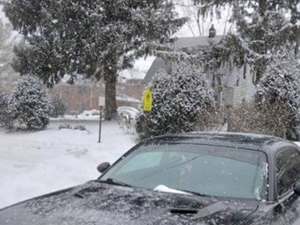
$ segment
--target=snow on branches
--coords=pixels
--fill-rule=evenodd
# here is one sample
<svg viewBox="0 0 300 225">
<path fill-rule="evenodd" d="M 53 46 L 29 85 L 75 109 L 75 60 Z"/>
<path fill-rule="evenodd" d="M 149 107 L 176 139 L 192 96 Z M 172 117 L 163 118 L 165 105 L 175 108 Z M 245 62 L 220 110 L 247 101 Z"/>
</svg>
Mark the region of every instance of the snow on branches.
<svg viewBox="0 0 300 225">
<path fill-rule="evenodd" d="M 280 54 L 273 58 L 272 62 L 269 65 L 264 76 L 258 86 L 257 96 L 259 103 L 263 104 L 267 102 L 270 103 L 280 102 L 288 105 L 289 110 L 295 114 L 297 113 L 300 106 L 300 64 L 298 60 L 294 55 L 287 51 L 284 55 L 281 51 Z"/>
<path fill-rule="evenodd" d="M 137 0 L 95 0 L 91 1 L 57 0 L 41 0 L 35 1 L 13 0 L 6 4 L 5 11 L 14 28 L 23 34 L 28 46 L 16 50 L 16 62 L 14 68 L 22 74 L 30 74 L 40 77 L 47 86 L 53 86 L 67 76 L 70 84 L 80 77 L 93 78 L 97 80 L 104 79 L 106 86 L 106 110 L 105 115 L 106 119 L 111 119 L 116 110 L 116 84 L 119 71 L 128 68 L 132 67 L 135 59 L 149 54 L 151 50 L 147 43 L 162 43 L 169 42 L 177 31 L 188 19 L 179 17 L 172 2 L 165 0 L 149 0 L 145 1 Z"/>
<path fill-rule="evenodd" d="M 152 112 L 141 114 L 138 119 L 137 129 L 142 137 L 147 137 L 160 135 L 170 133 L 177 133 L 188 132 L 204 128 L 205 124 L 205 119 L 214 107 L 215 102 L 213 90 L 209 86 L 203 75 L 195 70 L 191 69 L 187 70 L 186 68 L 193 68 L 185 65 L 178 65 L 171 74 L 169 74 L 163 71 L 158 73 L 151 83 L 150 87 L 153 91 L 154 107 Z"/>
<path fill-rule="evenodd" d="M 216 48 L 218 55 L 219 61 L 226 62 L 230 62 L 234 57 L 234 62 L 238 67 L 246 64 L 250 65 L 255 79 L 256 85 L 266 72 L 268 62 L 270 62 L 274 52 L 278 51 L 281 47 L 286 46 L 292 47 L 297 54 L 299 47 L 299 43 L 300 5 L 299 1 L 291 0 L 282 1 L 272 0 L 228 0 L 224 1 L 214 0 L 194 0 L 196 5 L 203 7 L 200 11 L 203 17 L 207 16 L 207 11 L 213 11 L 220 7 L 227 6 L 232 9 L 232 14 L 230 21 L 235 29 L 230 32 L 224 39 L 221 45 Z"/>
<path fill-rule="evenodd" d="M 49 115 L 51 108 L 47 95 L 41 83 L 37 78 L 29 76 L 25 76 L 18 81 L 17 86 L 9 100 L 8 105 L 8 110 L 13 128 L 22 129 L 37 130 L 44 129 L 48 125 L 49 121 Z"/>
</svg>

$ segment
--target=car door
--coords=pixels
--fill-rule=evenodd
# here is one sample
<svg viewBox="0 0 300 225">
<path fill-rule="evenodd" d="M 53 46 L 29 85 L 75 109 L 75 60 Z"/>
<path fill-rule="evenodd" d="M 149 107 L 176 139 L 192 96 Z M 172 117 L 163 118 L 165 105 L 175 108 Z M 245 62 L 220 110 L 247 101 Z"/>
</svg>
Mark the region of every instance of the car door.
<svg viewBox="0 0 300 225">
<path fill-rule="evenodd" d="M 276 224 L 291 225 L 300 225 L 300 198 L 294 192 L 294 188 L 296 183 L 300 181 L 300 153 L 296 147 L 290 147 L 281 149 L 275 156 L 276 169 L 275 180 L 276 180 L 275 187 L 276 196 L 277 196 L 278 207 L 275 208 L 275 212 L 277 220 Z"/>
</svg>

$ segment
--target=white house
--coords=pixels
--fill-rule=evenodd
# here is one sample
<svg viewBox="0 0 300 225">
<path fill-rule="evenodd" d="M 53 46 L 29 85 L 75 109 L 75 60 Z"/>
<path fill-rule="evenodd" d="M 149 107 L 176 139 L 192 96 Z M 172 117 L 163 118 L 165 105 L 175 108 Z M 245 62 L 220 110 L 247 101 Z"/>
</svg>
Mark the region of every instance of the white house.
<svg viewBox="0 0 300 225">
<path fill-rule="evenodd" d="M 249 66 L 246 65 L 241 68 L 233 67 L 232 69 L 228 66 L 222 68 L 207 72 L 207 78 L 216 92 L 216 100 L 220 106 L 228 107 L 232 107 L 238 105 L 244 101 L 250 101 L 253 99 L 255 92 L 255 86 L 253 83 L 253 78 L 251 74 Z M 180 38 L 175 41 L 172 47 L 176 50 L 183 50 L 196 51 L 200 48 L 207 48 L 221 41 L 223 37 L 221 36 L 217 36 L 212 38 L 208 37 L 200 37 Z M 157 72 L 161 70 L 164 70 L 169 73 L 172 69 L 172 63 L 158 57 L 154 61 L 152 65 L 148 71 L 144 80 L 145 84 L 149 84 Z"/>
</svg>

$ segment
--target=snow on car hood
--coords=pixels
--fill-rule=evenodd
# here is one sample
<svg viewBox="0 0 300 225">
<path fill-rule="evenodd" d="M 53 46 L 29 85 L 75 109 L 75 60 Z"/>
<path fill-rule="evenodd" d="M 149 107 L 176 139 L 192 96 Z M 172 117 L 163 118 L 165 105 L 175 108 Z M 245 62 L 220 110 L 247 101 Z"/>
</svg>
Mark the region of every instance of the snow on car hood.
<svg viewBox="0 0 300 225">
<path fill-rule="evenodd" d="M 216 224 L 220 225 L 227 224 L 238 224 L 257 208 L 257 202 L 245 203 L 237 201 L 218 201 L 212 198 L 202 198 L 193 196 L 158 192 L 117 186 L 96 182 L 90 182 L 79 187 L 47 195 L 24 202 L 7 208 L 0 211 L 0 224 L 3 225 L 171 225 Z"/>
</svg>

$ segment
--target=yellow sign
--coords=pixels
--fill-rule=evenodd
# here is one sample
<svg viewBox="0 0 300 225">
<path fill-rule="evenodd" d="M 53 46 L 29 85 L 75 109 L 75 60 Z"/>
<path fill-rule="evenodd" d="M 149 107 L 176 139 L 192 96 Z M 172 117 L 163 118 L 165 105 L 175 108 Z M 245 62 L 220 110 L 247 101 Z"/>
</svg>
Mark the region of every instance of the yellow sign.
<svg viewBox="0 0 300 225">
<path fill-rule="evenodd" d="M 144 107 L 142 108 L 144 108 L 144 112 L 151 112 L 153 108 L 153 93 L 151 89 L 149 87 L 144 93 L 143 103 Z"/>
</svg>

